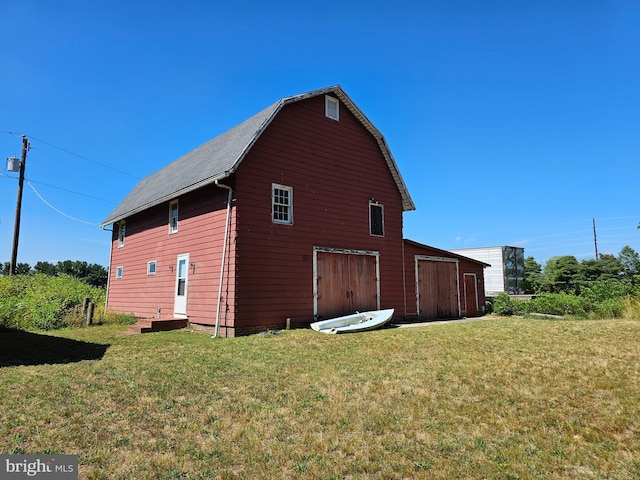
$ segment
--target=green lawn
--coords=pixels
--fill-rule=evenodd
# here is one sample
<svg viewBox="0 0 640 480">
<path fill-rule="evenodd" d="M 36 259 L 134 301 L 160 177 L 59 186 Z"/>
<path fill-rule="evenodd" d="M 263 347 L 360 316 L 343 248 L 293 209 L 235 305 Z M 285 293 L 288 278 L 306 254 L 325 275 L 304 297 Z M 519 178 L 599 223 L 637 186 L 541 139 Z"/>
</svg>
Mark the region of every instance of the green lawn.
<svg viewBox="0 0 640 480">
<path fill-rule="evenodd" d="M 578 321 L 490 319 L 483 321 L 387 330 L 336 336 L 301 330 L 233 339 L 213 339 L 208 335 L 183 331 L 129 336 L 118 335 L 123 325 L 59 331 L 55 337 L 0 332 L 0 452 L 79 454 L 81 479 L 209 479 L 214 478 L 273 479 L 284 478 L 327 479 L 476 478 L 523 479 L 640 479 L 640 320 Z"/>
</svg>

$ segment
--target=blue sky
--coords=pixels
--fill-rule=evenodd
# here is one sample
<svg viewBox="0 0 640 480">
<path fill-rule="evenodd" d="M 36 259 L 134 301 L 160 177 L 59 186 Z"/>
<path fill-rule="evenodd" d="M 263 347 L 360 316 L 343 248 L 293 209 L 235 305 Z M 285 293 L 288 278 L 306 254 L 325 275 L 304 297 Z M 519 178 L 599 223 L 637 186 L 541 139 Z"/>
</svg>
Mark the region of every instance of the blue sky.
<svg viewBox="0 0 640 480">
<path fill-rule="evenodd" d="M 578 259 L 594 257 L 592 218 L 596 220 L 599 253 L 618 253 L 625 244 L 640 252 L 640 59 L 640 3 L 628 1 L 377 1 L 274 2 L 136 1 L 0 0 L 0 205 L 0 262 L 10 260 L 17 187 L 16 175 L 6 172 L 4 157 L 20 156 L 22 132 L 30 138 L 18 258 L 20 262 L 79 260 L 108 265 L 110 234 L 101 230 L 98 225 L 142 178 L 281 98 L 339 83 L 387 139 L 418 210 L 405 214 L 405 237 L 444 249 L 505 245 L 521 246 L 541 264 L 554 255 L 575 255 Z"/>
</svg>

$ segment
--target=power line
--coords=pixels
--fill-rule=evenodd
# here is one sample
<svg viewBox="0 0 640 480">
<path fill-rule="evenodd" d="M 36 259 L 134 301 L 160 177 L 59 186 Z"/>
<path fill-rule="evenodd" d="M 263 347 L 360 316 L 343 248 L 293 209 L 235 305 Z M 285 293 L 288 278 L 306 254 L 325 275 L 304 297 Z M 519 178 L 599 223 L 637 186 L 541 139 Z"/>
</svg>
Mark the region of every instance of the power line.
<svg viewBox="0 0 640 480">
<path fill-rule="evenodd" d="M 85 194 L 60 187 L 59 187 L 42 182 L 33 180 L 29 180 L 32 182 L 41 185 L 77 195 L 112 204 L 117 204 L 117 202 L 112 201 L 103 199 Z M 14 178 L 13 176 L 8 178 Z"/>
<path fill-rule="evenodd" d="M 95 164 L 107 169 L 111 170 L 122 175 L 132 178 L 136 180 L 140 180 L 140 178 L 115 168 L 111 166 L 97 161 L 64 148 L 53 144 L 33 136 L 27 135 L 30 140 L 35 140 L 39 142 L 66 153 L 77 157 Z M 13 135 L 23 135 L 16 132 L 2 130 L 1 132 Z"/>
<path fill-rule="evenodd" d="M 33 183 L 62 191 L 76 195 L 81 196 L 95 200 L 115 205 L 118 203 L 111 200 L 108 200 L 97 197 L 74 191 L 35 180 L 29 180 Z M 0 178 L 11 180 L 16 180 L 19 178 L 14 176 L 8 175 L 0 171 Z"/>
<path fill-rule="evenodd" d="M 139 178 L 130 174 L 114 168 L 109 165 L 99 162 L 84 156 L 73 152 L 58 146 L 52 144 L 45 141 L 29 135 L 29 138 L 40 142 L 64 152 L 77 157 L 98 165 L 102 166 L 102 167 L 113 171 L 125 176 L 127 176 L 136 180 L 139 180 Z"/>
<path fill-rule="evenodd" d="M 99 226 L 99 224 L 91 223 L 71 216 L 63 212 L 55 207 L 44 199 L 31 183 L 27 180 L 26 182 L 29 186 L 43 203 L 58 213 L 67 218 L 77 222 L 93 226 Z"/>
<path fill-rule="evenodd" d="M 69 193 L 91 199 L 115 205 L 117 202 L 112 201 L 89 195 L 75 191 L 53 185 L 31 179 L 30 182 L 52 188 Z M 0 170 L 0 178 L 14 180 L 18 180 L 18 177 L 6 174 Z"/>
</svg>

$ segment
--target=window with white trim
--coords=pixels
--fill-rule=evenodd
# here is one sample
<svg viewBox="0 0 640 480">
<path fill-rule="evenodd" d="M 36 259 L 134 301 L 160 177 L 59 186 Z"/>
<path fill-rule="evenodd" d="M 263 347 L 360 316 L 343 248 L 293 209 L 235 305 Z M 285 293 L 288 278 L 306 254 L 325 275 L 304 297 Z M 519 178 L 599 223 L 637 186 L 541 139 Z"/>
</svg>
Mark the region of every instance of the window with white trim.
<svg viewBox="0 0 640 480">
<path fill-rule="evenodd" d="M 178 200 L 170 202 L 169 207 L 169 234 L 172 234 L 178 231 Z"/>
<path fill-rule="evenodd" d="M 272 184 L 272 220 L 274 223 L 287 224 L 293 224 L 292 201 L 292 187 L 285 186 L 276 184 Z"/>
<path fill-rule="evenodd" d="M 118 248 L 120 248 L 124 246 L 125 242 L 125 237 L 126 223 L 125 221 L 121 221 L 120 223 L 119 221 L 118 232 Z"/>
<path fill-rule="evenodd" d="M 370 234 L 377 236 L 384 236 L 384 218 L 383 205 L 376 203 L 371 202 L 369 205 L 370 213 Z"/>
<path fill-rule="evenodd" d="M 123 268 L 122 266 L 118 266 L 116 269 L 116 279 L 121 279 L 123 276 Z"/>
<path fill-rule="evenodd" d="M 326 117 L 330 118 L 330 119 L 338 121 L 339 119 L 339 100 L 331 96 L 325 95 L 325 113 Z"/>
<path fill-rule="evenodd" d="M 154 261 L 150 261 L 148 262 L 147 271 L 147 275 L 155 275 L 156 273 L 157 267 L 157 263 L 154 259 Z"/>
</svg>

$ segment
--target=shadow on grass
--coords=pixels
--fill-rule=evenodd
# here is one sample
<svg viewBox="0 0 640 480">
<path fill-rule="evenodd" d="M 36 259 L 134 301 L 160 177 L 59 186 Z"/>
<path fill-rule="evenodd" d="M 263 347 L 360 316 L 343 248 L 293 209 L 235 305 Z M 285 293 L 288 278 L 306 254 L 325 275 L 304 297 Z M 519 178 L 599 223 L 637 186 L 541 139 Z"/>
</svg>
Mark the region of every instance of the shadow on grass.
<svg viewBox="0 0 640 480">
<path fill-rule="evenodd" d="M 60 364 L 78 362 L 84 360 L 97 360 L 102 358 L 110 345 L 92 343 L 57 337 L 18 330 L 0 328 L 0 367 L 48 364 Z"/>
</svg>

